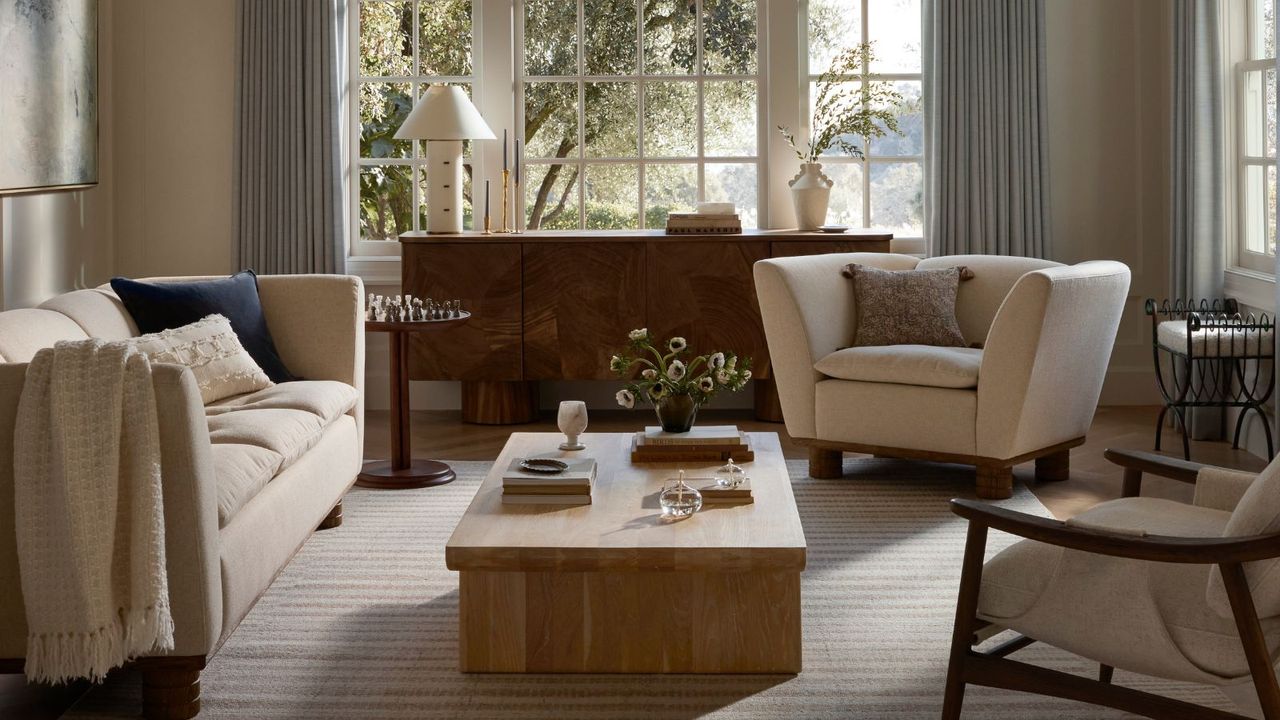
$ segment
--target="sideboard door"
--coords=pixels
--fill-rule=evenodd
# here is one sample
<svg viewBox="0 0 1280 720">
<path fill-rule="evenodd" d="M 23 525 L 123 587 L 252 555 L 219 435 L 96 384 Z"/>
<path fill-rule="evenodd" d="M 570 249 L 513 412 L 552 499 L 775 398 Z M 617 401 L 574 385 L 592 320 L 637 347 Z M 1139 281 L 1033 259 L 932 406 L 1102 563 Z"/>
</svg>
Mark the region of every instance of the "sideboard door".
<svg viewBox="0 0 1280 720">
<path fill-rule="evenodd" d="M 580 380 L 611 379 L 615 376 L 609 371 L 609 359 L 625 345 L 628 331 L 645 326 L 645 244 L 640 242 L 568 243 L 529 243 L 524 246 L 524 373 L 527 380 Z"/>
<path fill-rule="evenodd" d="M 520 244 L 463 241 L 455 243 L 402 243 L 402 291 L 423 298 L 429 297 L 438 301 L 461 299 L 463 309 L 473 312 L 472 320 L 447 332 L 410 334 L 410 376 L 412 380 L 514 381 L 523 380 L 521 311 L 522 295 L 522 260 Z"/>
</svg>

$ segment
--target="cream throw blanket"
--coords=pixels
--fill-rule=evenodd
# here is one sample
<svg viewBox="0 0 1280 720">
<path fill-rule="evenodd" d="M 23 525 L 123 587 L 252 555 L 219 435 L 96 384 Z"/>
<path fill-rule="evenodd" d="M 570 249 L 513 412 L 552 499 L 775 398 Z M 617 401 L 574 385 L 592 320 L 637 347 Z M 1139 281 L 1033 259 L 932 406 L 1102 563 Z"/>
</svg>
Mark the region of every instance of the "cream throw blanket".
<svg viewBox="0 0 1280 720">
<path fill-rule="evenodd" d="M 37 353 L 28 367 L 18 409 L 15 437 L 15 497 L 17 545 L 28 632 L 25 672 L 30 680 L 57 682 L 84 676 L 101 682 L 107 671 L 140 654 L 173 649 L 173 624 L 168 601 L 158 426 L 149 360 L 130 343 L 91 340 L 58 343 Z"/>
</svg>

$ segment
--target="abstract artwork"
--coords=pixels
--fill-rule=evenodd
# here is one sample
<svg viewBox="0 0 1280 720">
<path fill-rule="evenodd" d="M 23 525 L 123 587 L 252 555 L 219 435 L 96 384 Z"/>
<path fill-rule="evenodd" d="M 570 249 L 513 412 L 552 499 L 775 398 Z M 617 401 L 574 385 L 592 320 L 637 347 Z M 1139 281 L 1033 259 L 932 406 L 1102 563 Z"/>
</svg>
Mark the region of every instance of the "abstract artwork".
<svg viewBox="0 0 1280 720">
<path fill-rule="evenodd" d="M 98 183 L 98 0 L 0 0 L 0 193 L 25 192 L 92 185 Z"/>
</svg>

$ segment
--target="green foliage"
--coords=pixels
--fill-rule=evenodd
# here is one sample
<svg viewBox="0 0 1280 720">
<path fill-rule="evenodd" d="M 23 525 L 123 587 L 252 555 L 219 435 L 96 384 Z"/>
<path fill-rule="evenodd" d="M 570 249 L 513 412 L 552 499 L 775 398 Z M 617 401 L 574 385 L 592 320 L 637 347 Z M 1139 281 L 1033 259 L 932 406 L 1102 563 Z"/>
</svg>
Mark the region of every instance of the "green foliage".
<svg viewBox="0 0 1280 720">
<path fill-rule="evenodd" d="M 872 43 L 863 43 L 840 52 L 816 83 L 818 91 L 812 110 L 808 143 L 797 142 L 792 130 L 784 126 L 777 127 L 802 162 L 814 163 L 831 148 L 838 148 L 852 157 L 864 158 L 864 151 L 853 138 L 871 139 L 883 137 L 890 133 L 901 134 L 897 116 L 907 108 L 903 97 L 890 82 L 869 80 L 867 71 L 875 57 Z"/>
</svg>

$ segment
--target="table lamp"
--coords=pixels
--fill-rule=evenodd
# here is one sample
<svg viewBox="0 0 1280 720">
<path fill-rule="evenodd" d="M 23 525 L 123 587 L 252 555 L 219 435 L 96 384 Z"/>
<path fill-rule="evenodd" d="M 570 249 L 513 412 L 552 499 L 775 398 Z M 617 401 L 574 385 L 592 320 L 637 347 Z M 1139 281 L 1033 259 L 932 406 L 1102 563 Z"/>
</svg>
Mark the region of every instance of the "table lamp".
<svg viewBox="0 0 1280 720">
<path fill-rule="evenodd" d="M 463 229 L 463 140 L 497 139 L 461 87 L 431 84 L 395 134 L 396 139 L 424 140 L 427 163 L 427 231 L 433 233 L 460 233 Z"/>
</svg>

